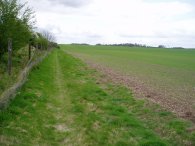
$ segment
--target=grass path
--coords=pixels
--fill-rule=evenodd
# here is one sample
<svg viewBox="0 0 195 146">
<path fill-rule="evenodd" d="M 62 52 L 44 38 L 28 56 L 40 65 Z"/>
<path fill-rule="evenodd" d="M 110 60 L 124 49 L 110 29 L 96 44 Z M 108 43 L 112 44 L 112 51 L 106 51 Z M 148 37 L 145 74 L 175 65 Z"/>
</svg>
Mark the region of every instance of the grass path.
<svg viewBox="0 0 195 146">
<path fill-rule="evenodd" d="M 122 146 L 129 145 L 136 146 L 161 146 L 170 145 L 172 146 L 193 145 L 195 138 L 193 131 L 189 132 L 188 129 L 193 127 L 192 123 L 178 119 L 169 112 L 162 110 L 159 106 L 150 104 L 146 101 L 142 100 L 135 100 L 132 96 L 131 92 L 127 89 L 110 83 L 102 83 L 97 80 L 101 77 L 96 71 L 88 69 L 81 61 L 72 57 L 61 50 L 54 50 L 39 66 L 35 67 L 29 76 L 29 79 L 22 89 L 18 93 L 16 97 L 11 103 L 8 109 L 0 112 L 0 145 L 9 145 L 24 146 L 29 145 L 31 146 L 40 145 L 79 146 L 107 146 L 111 145 Z"/>
</svg>

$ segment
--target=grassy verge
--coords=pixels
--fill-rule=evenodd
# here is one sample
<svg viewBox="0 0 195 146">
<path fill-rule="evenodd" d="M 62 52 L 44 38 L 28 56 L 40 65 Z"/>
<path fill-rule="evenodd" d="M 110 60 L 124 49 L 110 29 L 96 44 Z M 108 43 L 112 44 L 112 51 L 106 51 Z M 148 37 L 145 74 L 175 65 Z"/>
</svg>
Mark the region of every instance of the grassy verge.
<svg viewBox="0 0 195 146">
<path fill-rule="evenodd" d="M 162 110 L 159 106 L 148 103 L 147 101 L 134 99 L 130 91 L 124 87 L 106 83 L 97 82 L 98 78 L 103 78 L 96 71 L 88 69 L 82 62 L 68 55 L 61 50 L 54 50 L 39 66 L 35 67 L 31 73 L 27 82 L 12 102 L 9 108 L 0 112 L 0 145 L 17 145 L 19 146 L 26 145 L 90 145 L 107 146 L 112 145 L 121 146 L 130 145 L 134 146 L 138 145 L 147 146 L 163 146 L 168 145 L 172 146 L 195 145 L 195 133 L 188 130 L 193 127 L 192 123 L 179 119 L 169 112 Z"/>
</svg>

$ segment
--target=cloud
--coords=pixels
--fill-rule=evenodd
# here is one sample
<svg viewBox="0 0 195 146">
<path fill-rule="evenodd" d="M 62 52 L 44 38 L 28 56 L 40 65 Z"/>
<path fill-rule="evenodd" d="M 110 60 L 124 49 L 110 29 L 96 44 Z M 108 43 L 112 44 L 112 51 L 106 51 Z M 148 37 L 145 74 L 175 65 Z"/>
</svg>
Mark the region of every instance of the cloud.
<svg viewBox="0 0 195 146">
<path fill-rule="evenodd" d="M 65 6 L 76 8 L 81 7 L 90 3 L 90 1 L 88 0 L 48 0 L 53 4 L 61 4 Z"/>
<path fill-rule="evenodd" d="M 195 47 L 194 39 L 195 29 L 195 11 L 194 2 L 190 0 L 185 1 L 181 0 L 126 0 L 118 1 L 120 0 L 39 0 L 39 3 L 33 0 L 28 0 L 29 4 L 35 9 L 36 13 L 38 27 L 48 29 L 56 35 L 58 42 L 63 43 L 68 43 L 75 42 L 96 44 L 97 43 L 120 43 L 124 42 L 137 43 L 141 43 L 149 45 L 154 45 L 163 44 L 167 46 L 176 46 L 180 45 L 183 47 Z"/>
</svg>

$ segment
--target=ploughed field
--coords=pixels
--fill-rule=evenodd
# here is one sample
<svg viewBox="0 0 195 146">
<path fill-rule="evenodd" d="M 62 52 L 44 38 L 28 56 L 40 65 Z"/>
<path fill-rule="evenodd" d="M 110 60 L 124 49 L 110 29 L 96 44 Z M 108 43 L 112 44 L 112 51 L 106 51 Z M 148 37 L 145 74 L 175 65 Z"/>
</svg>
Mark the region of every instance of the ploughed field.
<svg viewBox="0 0 195 146">
<path fill-rule="evenodd" d="M 169 110 L 174 112 L 181 117 L 183 117 L 195 121 L 195 50 L 185 49 L 171 49 L 149 48 L 127 47 L 103 46 L 72 45 L 64 45 L 63 48 L 69 53 L 75 56 L 80 58 L 84 61 L 90 66 L 99 70 L 109 77 L 108 78 L 116 82 L 121 83 L 133 90 L 135 96 L 140 97 L 145 97 L 154 102 L 159 104 Z"/>
<path fill-rule="evenodd" d="M 123 85 L 118 85 L 108 80 L 107 76 L 90 68 L 80 60 L 66 53 L 66 51 L 70 52 L 69 46 L 65 46 L 63 50 L 54 50 L 37 66 L 33 69 L 28 78 L 28 80 L 22 88 L 17 94 L 15 99 L 11 102 L 8 108 L 0 111 L 0 145 L 27 146 L 43 145 L 92 146 L 168 146 L 191 146 L 195 145 L 195 140 L 194 123 L 177 117 L 172 113 L 153 103 L 147 100 L 134 98 L 131 91 Z M 89 58 L 93 59 L 102 64 L 108 60 L 107 65 L 109 64 L 109 55 L 110 51 L 115 52 L 114 50 L 105 50 L 108 54 L 102 52 L 105 51 L 94 47 L 94 52 L 88 48 L 82 50 L 79 48 L 70 50 Z M 107 58 L 103 58 L 97 59 L 101 54 Z M 131 58 L 132 57 L 122 57 L 121 60 Z M 115 57 L 121 54 L 114 53 L 113 57 Z M 130 63 L 122 63 L 121 66 L 129 64 Z M 128 68 L 123 69 L 128 71 Z"/>
</svg>

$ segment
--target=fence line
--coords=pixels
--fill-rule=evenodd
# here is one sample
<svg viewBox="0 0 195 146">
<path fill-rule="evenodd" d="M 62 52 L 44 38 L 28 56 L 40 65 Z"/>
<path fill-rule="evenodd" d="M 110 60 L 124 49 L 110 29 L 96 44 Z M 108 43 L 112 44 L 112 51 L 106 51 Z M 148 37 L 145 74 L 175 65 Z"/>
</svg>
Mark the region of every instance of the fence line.
<svg viewBox="0 0 195 146">
<path fill-rule="evenodd" d="M 33 61 L 33 57 L 31 58 L 26 66 L 20 74 L 18 79 L 17 83 L 16 83 L 11 87 L 5 91 L 4 91 L 0 97 L 0 110 L 5 109 L 9 104 L 10 100 L 15 98 L 16 94 L 16 93 L 23 85 L 25 83 L 27 79 L 28 75 L 33 67 L 42 61 L 51 51 L 48 51 L 46 52 L 41 56 Z"/>
</svg>

